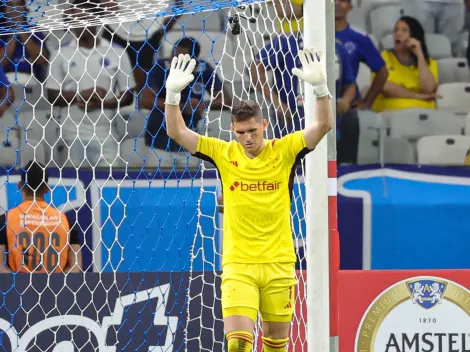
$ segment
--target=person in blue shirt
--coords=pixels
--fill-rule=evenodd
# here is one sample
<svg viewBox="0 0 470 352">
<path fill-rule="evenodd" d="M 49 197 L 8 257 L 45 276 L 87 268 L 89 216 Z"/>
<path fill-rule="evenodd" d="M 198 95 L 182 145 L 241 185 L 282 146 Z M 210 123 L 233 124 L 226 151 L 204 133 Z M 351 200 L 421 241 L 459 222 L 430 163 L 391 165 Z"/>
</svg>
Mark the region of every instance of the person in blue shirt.
<svg viewBox="0 0 470 352">
<path fill-rule="evenodd" d="M 348 14 L 352 9 L 352 5 L 351 0 L 335 0 L 335 17 L 336 37 L 345 47 L 351 57 L 351 64 L 354 76 L 356 79 L 359 70 L 359 66 L 361 62 L 365 63 L 376 75 L 370 86 L 368 92 L 360 98 L 357 105 L 361 109 L 367 109 L 371 108 L 374 101 L 381 92 L 388 78 L 388 70 L 379 50 L 375 46 L 369 36 L 365 33 L 350 26 L 347 21 Z"/>
<path fill-rule="evenodd" d="M 45 68 L 49 62 L 49 52 L 46 46 L 45 37 L 42 33 L 38 32 L 31 33 L 26 31 L 10 35 L 5 35 L 0 38 L 0 60 L 5 72 L 19 72 L 31 75 L 32 73 L 41 83 L 45 78 Z M 3 11 L 5 18 L 2 20 L 7 23 L 10 21 L 18 22 L 20 17 L 28 12 L 24 0 L 15 0 L 8 3 L 8 11 Z M 23 20 L 26 24 L 26 19 Z"/>
<path fill-rule="evenodd" d="M 147 122 L 146 144 L 158 150 L 157 154 L 164 159 L 160 166 L 173 167 L 173 158 L 179 156 L 173 153 L 180 151 L 180 146 L 173 141 L 167 134 L 164 120 L 165 82 L 169 72 L 171 59 L 158 59 L 150 72 L 148 84 L 139 96 L 140 107 L 152 110 Z M 183 117 L 187 125 L 197 131 L 206 107 L 204 100 L 205 92 L 211 93 L 212 85 L 214 86 L 214 98 L 211 102 L 210 110 L 221 109 L 227 106 L 224 102 L 231 102 L 231 95 L 224 89 L 221 79 L 216 75 L 215 70 L 209 63 L 199 60 L 194 72 L 196 78 L 191 85 L 181 92 L 182 109 Z M 200 45 L 194 38 L 184 37 L 176 44 L 174 55 L 188 54 L 196 59 L 199 55 L 201 50 Z M 186 155 L 182 158 L 177 160 L 177 166 L 186 166 Z M 190 160 L 195 162 L 189 166 L 199 165 L 199 159 Z"/>
<path fill-rule="evenodd" d="M 271 117 L 275 137 L 279 138 L 294 131 L 301 130 L 304 116 L 303 100 L 297 76 L 292 74 L 292 68 L 301 66 L 298 60 L 298 51 L 303 49 L 303 40 L 300 32 L 295 32 L 291 34 L 281 34 L 275 38 L 256 55 L 255 60 L 251 65 L 251 69 L 252 79 L 258 91 L 262 92 L 267 102 L 272 102 L 274 112 Z M 274 78 L 274 90 L 267 80 L 267 71 L 272 71 Z"/>
<path fill-rule="evenodd" d="M 347 163 L 357 163 L 357 158 L 359 135 L 359 120 L 356 106 L 357 92 L 357 87 L 355 83 L 355 78 L 351 63 L 351 58 L 344 46 L 337 40 L 335 46 L 336 59 L 335 63 L 336 83 L 336 94 L 337 98 L 336 111 L 337 135 L 337 160 L 338 164 Z"/>
<path fill-rule="evenodd" d="M 350 110 L 356 97 L 357 89 L 355 85 L 355 78 L 351 63 L 351 59 L 345 47 L 337 40 L 335 44 L 336 62 L 335 61 L 336 67 L 335 71 L 336 75 L 336 85 L 337 107 L 336 114 L 341 116 Z"/>
<path fill-rule="evenodd" d="M 274 126 L 274 136 L 278 138 L 303 128 L 304 110 L 302 94 L 298 78 L 292 74 L 293 67 L 301 67 L 300 61 L 296 60 L 298 53 L 303 47 L 303 41 L 300 31 L 289 35 L 283 34 L 279 35 L 256 55 L 255 60 L 251 65 L 251 73 L 257 89 L 264 95 L 266 101 L 272 102 L 276 113 L 271 116 L 271 121 Z M 359 131 L 359 124 L 356 110 L 354 106 L 357 95 L 354 72 L 351 65 L 351 59 L 348 53 L 341 43 L 336 42 L 336 83 L 338 138 L 338 161 L 354 163 L 357 159 L 357 150 Z M 267 71 L 272 71 L 274 78 L 274 86 L 267 81 Z"/>
</svg>

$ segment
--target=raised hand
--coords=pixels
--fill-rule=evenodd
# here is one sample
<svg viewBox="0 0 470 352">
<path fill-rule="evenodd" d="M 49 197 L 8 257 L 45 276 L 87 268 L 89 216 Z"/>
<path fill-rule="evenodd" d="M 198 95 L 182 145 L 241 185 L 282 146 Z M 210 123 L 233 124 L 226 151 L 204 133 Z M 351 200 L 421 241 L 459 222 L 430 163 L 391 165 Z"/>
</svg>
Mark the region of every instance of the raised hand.
<svg viewBox="0 0 470 352">
<path fill-rule="evenodd" d="M 194 79 L 194 75 L 192 74 L 196 65 L 196 61 L 190 58 L 189 54 L 184 55 L 180 54 L 178 57 L 174 57 L 171 63 L 171 66 L 169 74 L 165 83 L 166 91 L 166 98 L 165 103 L 171 105 L 179 105 L 181 98 L 181 91 L 185 89 Z"/>
<path fill-rule="evenodd" d="M 421 42 L 414 38 L 411 38 L 411 37 L 407 40 L 406 44 L 407 48 L 411 51 L 416 55 L 418 55 L 422 50 L 421 46 Z"/>
<path fill-rule="evenodd" d="M 327 85 L 327 78 L 324 54 L 322 51 L 317 52 L 314 48 L 307 48 L 299 51 L 298 55 L 302 65 L 302 69 L 296 68 L 292 69 L 292 73 L 313 86 L 314 92 L 317 97 L 322 97 L 330 95 Z"/>
</svg>

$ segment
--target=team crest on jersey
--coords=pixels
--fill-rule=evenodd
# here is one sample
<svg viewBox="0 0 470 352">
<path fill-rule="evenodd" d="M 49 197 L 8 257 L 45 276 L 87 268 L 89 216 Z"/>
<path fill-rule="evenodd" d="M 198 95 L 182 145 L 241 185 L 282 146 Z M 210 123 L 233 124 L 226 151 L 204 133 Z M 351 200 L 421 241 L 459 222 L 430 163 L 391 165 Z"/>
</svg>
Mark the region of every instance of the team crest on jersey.
<svg viewBox="0 0 470 352">
<path fill-rule="evenodd" d="M 414 281 L 407 282 L 407 287 L 410 293 L 412 300 L 412 304 L 418 304 L 425 309 L 429 309 L 433 307 L 437 304 L 442 304 L 442 298 L 444 294 L 447 287 L 447 283 L 435 280 L 416 280 Z"/>
<path fill-rule="evenodd" d="M 345 47 L 349 54 L 353 54 L 356 49 L 356 45 L 353 42 L 349 41 L 345 43 L 344 42 L 344 47 Z"/>
<path fill-rule="evenodd" d="M 108 67 L 110 64 L 110 60 L 106 58 L 101 58 L 100 62 L 100 66 L 101 65 L 105 67 Z"/>
</svg>

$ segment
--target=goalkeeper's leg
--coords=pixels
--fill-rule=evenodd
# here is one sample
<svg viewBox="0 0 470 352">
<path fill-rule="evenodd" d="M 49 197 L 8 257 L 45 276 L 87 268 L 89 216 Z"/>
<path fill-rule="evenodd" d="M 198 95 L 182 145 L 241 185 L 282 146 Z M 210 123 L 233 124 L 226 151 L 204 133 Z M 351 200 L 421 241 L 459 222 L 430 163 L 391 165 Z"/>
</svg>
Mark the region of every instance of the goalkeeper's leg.
<svg viewBox="0 0 470 352">
<path fill-rule="evenodd" d="M 255 323 L 257 319 L 259 306 L 259 289 L 257 283 L 256 275 L 257 271 L 254 269 L 252 264 L 244 264 L 232 263 L 224 266 L 223 270 L 221 290 L 222 292 L 222 308 L 224 320 L 224 328 L 226 333 L 228 352 L 251 352 L 253 344 L 253 332 Z"/>
<path fill-rule="evenodd" d="M 263 284 L 263 288 L 260 293 L 260 309 L 262 320 L 262 324 L 263 334 L 262 339 L 265 352 L 283 352 L 287 351 L 287 345 L 289 341 L 290 326 L 295 306 L 295 289 L 296 285 L 295 270 L 295 263 L 272 263 L 270 264 L 263 264 L 264 276 L 266 280 Z"/>
</svg>

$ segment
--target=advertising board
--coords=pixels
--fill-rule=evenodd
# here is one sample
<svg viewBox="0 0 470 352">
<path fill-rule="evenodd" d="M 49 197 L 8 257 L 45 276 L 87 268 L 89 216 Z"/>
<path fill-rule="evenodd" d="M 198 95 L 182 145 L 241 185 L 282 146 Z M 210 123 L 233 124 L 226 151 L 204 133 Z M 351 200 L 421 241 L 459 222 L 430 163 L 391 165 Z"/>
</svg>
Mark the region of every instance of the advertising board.
<svg viewBox="0 0 470 352">
<path fill-rule="evenodd" d="M 429 352 L 433 351 L 452 352 L 470 352 L 470 271 L 466 270 L 449 271 L 445 270 L 439 271 L 343 271 L 339 273 L 340 352 Z"/>
</svg>

